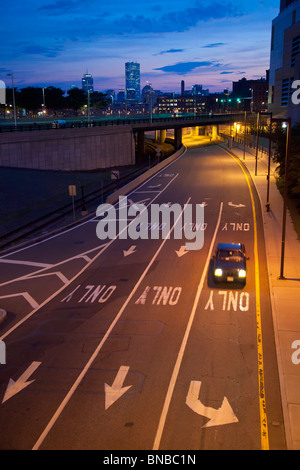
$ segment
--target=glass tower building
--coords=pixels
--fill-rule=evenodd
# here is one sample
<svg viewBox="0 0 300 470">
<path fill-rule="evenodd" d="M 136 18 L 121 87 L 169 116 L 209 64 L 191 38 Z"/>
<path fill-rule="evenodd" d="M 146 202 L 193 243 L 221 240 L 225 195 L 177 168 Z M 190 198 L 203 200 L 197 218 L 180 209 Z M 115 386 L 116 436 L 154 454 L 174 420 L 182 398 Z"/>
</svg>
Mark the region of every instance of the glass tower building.
<svg viewBox="0 0 300 470">
<path fill-rule="evenodd" d="M 93 78 L 92 75 L 87 73 L 88 74 L 84 74 L 82 78 L 82 89 L 86 91 L 88 91 L 92 93 L 94 90 L 93 82 Z"/>
<path fill-rule="evenodd" d="M 126 100 L 130 102 L 140 102 L 140 64 L 136 62 L 126 62 L 125 65 L 125 70 L 126 92 Z"/>
</svg>

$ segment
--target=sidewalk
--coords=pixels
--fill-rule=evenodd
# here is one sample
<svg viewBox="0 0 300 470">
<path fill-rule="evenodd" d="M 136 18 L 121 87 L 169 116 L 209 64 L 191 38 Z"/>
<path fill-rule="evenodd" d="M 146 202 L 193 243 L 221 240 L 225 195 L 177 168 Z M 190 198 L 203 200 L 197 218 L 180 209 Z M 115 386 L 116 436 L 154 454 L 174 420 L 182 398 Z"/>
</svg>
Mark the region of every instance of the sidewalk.
<svg viewBox="0 0 300 470">
<path fill-rule="evenodd" d="M 300 450 L 300 242 L 297 237 L 289 212 L 287 211 L 285 252 L 284 265 L 284 280 L 279 279 L 280 271 L 282 228 L 283 206 L 283 199 L 276 186 L 276 182 L 273 173 L 276 167 L 271 161 L 270 192 L 270 211 L 266 212 L 267 174 L 268 156 L 259 154 L 257 170 L 257 176 L 255 176 L 255 157 L 247 152 L 243 160 L 243 148 L 232 147 L 231 153 L 238 157 L 247 167 L 255 184 L 261 203 L 263 219 L 269 279 L 276 347 L 285 427 L 287 446 L 288 450 Z M 224 148 L 229 149 L 223 144 Z"/>
</svg>

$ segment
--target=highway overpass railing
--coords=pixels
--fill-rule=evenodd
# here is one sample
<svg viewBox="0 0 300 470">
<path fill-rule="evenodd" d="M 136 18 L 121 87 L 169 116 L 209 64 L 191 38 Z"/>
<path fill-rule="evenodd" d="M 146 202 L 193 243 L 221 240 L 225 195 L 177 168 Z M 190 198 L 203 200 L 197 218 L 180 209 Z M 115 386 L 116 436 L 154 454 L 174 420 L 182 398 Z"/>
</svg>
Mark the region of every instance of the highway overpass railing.
<svg viewBox="0 0 300 470">
<path fill-rule="evenodd" d="M 204 114 L 182 115 L 156 116 L 151 118 L 147 117 L 142 117 L 112 118 L 106 119 L 92 118 L 89 120 L 71 120 L 65 119 L 63 123 L 57 123 L 55 117 L 53 121 L 45 122 L 19 122 L 16 126 L 13 124 L 4 122 L 0 123 L 0 133 L 7 132 L 17 132 L 43 130 L 74 128 L 74 129 L 91 127 L 114 126 L 119 126 L 130 125 L 140 127 L 147 126 L 145 127 L 155 129 L 156 125 L 168 124 L 169 126 L 174 124 L 175 127 L 184 127 L 184 123 L 188 126 L 197 126 L 231 122 L 243 119 L 244 113 L 237 113 L 233 114 L 229 113 L 223 114 Z"/>
</svg>

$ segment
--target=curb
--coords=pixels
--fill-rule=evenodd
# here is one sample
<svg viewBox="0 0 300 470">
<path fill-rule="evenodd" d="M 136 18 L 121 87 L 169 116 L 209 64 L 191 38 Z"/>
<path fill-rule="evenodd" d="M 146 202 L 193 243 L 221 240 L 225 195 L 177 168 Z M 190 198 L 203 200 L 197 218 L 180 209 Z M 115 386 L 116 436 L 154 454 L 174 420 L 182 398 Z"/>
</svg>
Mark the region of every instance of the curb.
<svg viewBox="0 0 300 470">
<path fill-rule="evenodd" d="M 182 155 L 185 149 L 184 144 L 180 149 L 173 154 L 142 174 L 132 181 L 108 196 L 105 203 L 113 204 L 118 201 L 118 197 L 124 194 L 127 194 L 133 190 L 144 182 L 149 178 L 161 170 Z"/>
</svg>

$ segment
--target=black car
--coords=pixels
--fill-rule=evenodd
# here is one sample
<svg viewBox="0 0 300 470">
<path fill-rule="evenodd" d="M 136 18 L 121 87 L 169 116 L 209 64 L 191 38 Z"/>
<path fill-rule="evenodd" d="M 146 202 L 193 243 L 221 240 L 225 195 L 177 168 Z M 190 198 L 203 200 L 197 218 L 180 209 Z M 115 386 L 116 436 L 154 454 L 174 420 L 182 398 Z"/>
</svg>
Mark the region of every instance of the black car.
<svg viewBox="0 0 300 470">
<path fill-rule="evenodd" d="M 219 243 L 217 246 L 216 253 L 214 257 L 214 264 L 213 275 L 215 281 L 228 282 L 239 282 L 245 284 L 246 282 L 246 261 L 247 259 L 244 244 L 238 243 Z"/>
</svg>

